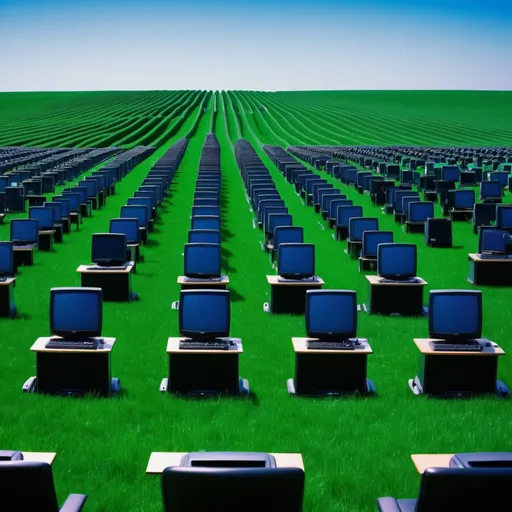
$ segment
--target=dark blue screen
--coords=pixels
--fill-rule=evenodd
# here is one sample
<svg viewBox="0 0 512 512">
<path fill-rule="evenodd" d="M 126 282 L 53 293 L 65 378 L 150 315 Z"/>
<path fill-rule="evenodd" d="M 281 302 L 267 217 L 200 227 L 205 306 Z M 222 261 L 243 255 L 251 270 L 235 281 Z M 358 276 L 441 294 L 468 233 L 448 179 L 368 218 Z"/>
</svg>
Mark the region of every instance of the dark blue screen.
<svg viewBox="0 0 512 512">
<path fill-rule="evenodd" d="M 378 274 L 383 277 L 412 277 L 416 275 L 416 245 L 393 245 L 395 244 L 387 246 L 381 245 L 378 249 Z"/>
<path fill-rule="evenodd" d="M 497 225 L 500 227 L 511 228 L 512 226 L 512 206 L 503 206 L 505 207 L 500 207 L 498 208 L 499 216 L 497 220 Z"/>
<path fill-rule="evenodd" d="M 298 227 L 289 227 L 292 229 L 287 229 L 287 227 L 284 229 L 276 229 L 275 233 L 274 244 L 274 248 L 276 248 L 282 243 L 303 243 L 303 230 Z"/>
<path fill-rule="evenodd" d="M 126 218 L 137 218 L 141 227 L 147 227 L 148 222 L 148 218 L 147 211 L 146 207 L 140 206 L 123 206 L 121 209 L 121 217 Z"/>
<path fill-rule="evenodd" d="M 189 233 L 188 243 L 206 243 L 219 244 L 221 243 L 220 232 L 215 230 L 190 230 Z"/>
<path fill-rule="evenodd" d="M 356 336 L 356 317 L 355 312 L 357 307 L 355 294 L 337 294 L 333 293 L 319 294 L 307 294 L 306 323 L 306 328 L 308 336 L 313 337 L 321 337 L 322 335 L 335 336 L 337 335 L 345 338 Z"/>
<path fill-rule="evenodd" d="M 53 308 L 51 321 L 52 331 L 94 331 L 101 335 L 101 319 L 100 314 L 101 294 L 95 291 L 87 292 L 76 292 L 65 290 L 67 291 L 52 291 L 53 297 Z"/>
<path fill-rule="evenodd" d="M 29 217 L 35 219 L 39 221 L 39 230 L 48 229 L 52 229 L 55 222 L 55 214 L 54 210 L 50 208 L 38 207 L 33 207 L 29 209 Z"/>
<path fill-rule="evenodd" d="M 482 252 L 490 251 L 495 252 L 505 252 L 505 242 L 503 237 L 506 232 L 502 230 L 486 229 L 488 230 L 481 230 L 480 235 L 482 238 L 479 250 Z"/>
<path fill-rule="evenodd" d="M 417 222 L 424 221 L 428 218 L 434 218 L 434 212 L 433 203 L 418 203 L 410 206 L 410 211 L 409 220 L 412 222 Z"/>
<path fill-rule="evenodd" d="M 118 262 L 125 262 L 127 250 L 126 243 L 126 236 L 119 234 L 92 234 L 92 262 L 101 262 L 105 260 L 114 260 Z"/>
<path fill-rule="evenodd" d="M 186 333 L 191 336 L 195 333 L 200 334 L 215 333 L 219 336 L 229 336 L 229 308 L 230 306 L 228 294 L 209 294 L 197 292 L 191 294 L 187 293 L 182 295 L 179 307 L 180 333 Z"/>
<path fill-rule="evenodd" d="M 495 197 L 497 198 L 502 196 L 502 188 L 500 182 L 481 182 L 481 193 L 482 197 Z"/>
<path fill-rule="evenodd" d="M 288 246 L 281 244 L 279 247 L 278 272 L 280 276 L 308 277 L 314 275 L 314 246 L 309 244 Z"/>
<path fill-rule="evenodd" d="M 363 238 L 363 257 L 377 257 L 377 248 L 378 244 L 383 243 L 393 243 L 393 232 L 377 232 L 372 233 L 366 232 Z"/>
<path fill-rule="evenodd" d="M 38 238 L 38 222 L 34 220 L 30 219 L 14 219 L 11 223 L 11 239 L 14 240 L 37 242 Z"/>
<path fill-rule="evenodd" d="M 0 274 L 11 275 L 13 274 L 13 246 L 11 242 L 0 242 Z"/>
<path fill-rule="evenodd" d="M 220 219 L 217 217 L 198 216 L 192 218 L 192 222 L 191 229 L 210 229 L 220 231 Z"/>
<path fill-rule="evenodd" d="M 471 190 L 459 190 L 455 192 L 454 199 L 454 208 L 472 208 L 475 201 L 474 192 Z"/>
<path fill-rule="evenodd" d="M 349 236 L 350 240 L 355 240 L 357 241 L 362 240 L 363 232 L 371 230 L 378 230 L 378 219 L 357 219 L 352 218 L 349 223 Z"/>
<path fill-rule="evenodd" d="M 137 219 L 111 219 L 110 224 L 110 233 L 120 234 L 124 234 L 126 237 L 127 243 L 138 243 L 139 237 L 139 223 Z"/>
<path fill-rule="evenodd" d="M 198 276 L 202 275 L 206 277 L 215 277 L 220 275 L 221 268 L 221 254 L 220 245 L 216 244 L 186 244 L 184 254 L 184 272 L 186 276 L 198 275 Z"/>
<path fill-rule="evenodd" d="M 432 294 L 430 298 L 429 313 L 431 320 L 431 331 L 437 335 L 448 335 L 465 334 L 477 337 L 481 335 L 479 324 L 480 313 L 479 312 L 479 299 L 478 295 L 460 295 L 438 294 Z"/>
</svg>

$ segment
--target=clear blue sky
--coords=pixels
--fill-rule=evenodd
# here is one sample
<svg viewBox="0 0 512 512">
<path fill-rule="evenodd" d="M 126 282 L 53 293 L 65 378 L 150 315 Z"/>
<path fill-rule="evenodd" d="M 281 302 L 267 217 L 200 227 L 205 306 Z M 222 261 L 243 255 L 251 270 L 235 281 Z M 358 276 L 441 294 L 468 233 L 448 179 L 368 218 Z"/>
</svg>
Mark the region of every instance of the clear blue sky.
<svg viewBox="0 0 512 512">
<path fill-rule="evenodd" d="M 512 0 L 361 0 L 345 1 L 262 0 L 247 3 L 242 0 L 166 0 L 89 0 L 85 2 L 62 0 L 0 0 L 0 91 L 139 89 L 236 89 L 263 90 L 378 89 L 461 89 L 512 90 Z"/>
</svg>

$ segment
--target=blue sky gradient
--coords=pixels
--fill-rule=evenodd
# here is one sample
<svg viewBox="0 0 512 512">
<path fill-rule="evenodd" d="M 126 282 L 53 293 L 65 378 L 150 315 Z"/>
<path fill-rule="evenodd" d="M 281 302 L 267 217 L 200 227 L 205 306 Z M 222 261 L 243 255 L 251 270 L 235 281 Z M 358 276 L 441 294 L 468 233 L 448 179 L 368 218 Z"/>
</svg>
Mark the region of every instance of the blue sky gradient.
<svg viewBox="0 0 512 512">
<path fill-rule="evenodd" d="M 240 1 L 170 0 L 89 0 L 85 3 L 62 0 L 0 0 L 0 91 L 61 90 L 247 89 L 254 90 L 456 89 L 512 90 L 512 1 L 496 0 L 356 0 L 279 1 L 261 0 L 248 4 Z"/>
</svg>

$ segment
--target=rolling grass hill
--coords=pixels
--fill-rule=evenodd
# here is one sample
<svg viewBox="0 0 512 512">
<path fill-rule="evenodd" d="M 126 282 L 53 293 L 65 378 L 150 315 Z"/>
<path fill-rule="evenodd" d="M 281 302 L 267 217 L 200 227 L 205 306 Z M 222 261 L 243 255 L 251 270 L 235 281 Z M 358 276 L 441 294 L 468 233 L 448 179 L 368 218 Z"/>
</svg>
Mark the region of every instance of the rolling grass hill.
<svg viewBox="0 0 512 512">
<path fill-rule="evenodd" d="M 368 338 L 375 353 L 369 357 L 368 375 L 377 385 L 378 397 L 317 400 L 291 398 L 286 391 L 286 380 L 294 375 L 294 358 L 290 337 L 306 334 L 302 317 L 266 315 L 261 305 L 270 298 L 265 275 L 274 272 L 266 254 L 261 250 L 262 232 L 254 229 L 240 174 L 234 158 L 233 145 L 240 136 L 249 140 L 269 169 L 295 223 L 304 227 L 305 242 L 315 243 L 317 272 L 328 288 L 357 289 L 359 303 L 368 301 L 364 277 L 319 215 L 305 206 L 263 151 L 261 145 L 340 144 L 506 145 L 512 147 L 512 93 L 434 92 L 252 92 L 158 91 L 146 92 L 48 93 L 0 93 L 0 145 L 84 147 L 155 145 L 159 149 L 121 181 L 107 203 L 51 253 L 37 252 L 34 267 L 22 267 L 17 279 L 16 297 L 20 318 L 0 321 L 0 419 L 0 448 L 30 451 L 57 451 L 54 472 L 59 499 L 71 491 L 90 494 L 85 511 L 157 511 L 162 509 L 159 477 L 144 475 L 151 451 L 237 450 L 303 453 L 306 471 L 305 511 L 372 511 L 378 496 L 414 497 L 420 482 L 410 459 L 410 453 L 444 453 L 509 449 L 512 437 L 508 423 L 512 402 L 491 397 L 453 401 L 414 397 L 406 384 L 416 373 L 417 351 L 411 339 L 428 335 L 427 320 L 358 314 L 358 335 Z M 49 335 L 48 308 L 50 287 L 81 285 L 76 268 L 89 260 L 91 234 L 108 231 L 109 222 L 132 195 L 153 163 L 177 140 L 185 136 L 191 140 L 172 186 L 171 195 L 160 210 L 160 218 L 132 283 L 141 300 L 128 304 L 104 303 L 103 335 L 118 338 L 112 357 L 112 375 L 120 378 L 124 393 L 119 398 L 78 400 L 22 394 L 21 385 L 35 370 L 35 356 L 28 350 L 38 336 Z M 180 293 L 175 277 L 183 273 L 183 246 L 186 241 L 199 158 L 206 133 L 215 132 L 221 147 L 224 225 L 222 246 L 224 271 L 229 275 L 232 301 L 231 334 L 243 339 L 240 374 L 250 380 L 252 399 L 185 400 L 158 393 L 158 386 L 167 372 L 166 338 L 178 334 L 178 316 L 170 307 Z M 467 253 L 475 251 L 477 240 L 470 222 L 454 223 L 454 249 L 427 249 L 420 234 L 407 234 L 366 197 L 327 176 L 328 180 L 364 208 L 365 215 L 379 217 L 380 229 L 393 229 L 396 241 L 411 241 L 418 246 L 418 272 L 429 284 L 428 289 L 469 288 Z M 508 322 L 512 293 L 508 288 L 481 287 L 484 295 L 484 335 L 498 342 L 507 353 L 512 347 Z M 500 360 L 499 378 L 512 385 L 512 363 L 507 355 Z M 9 220 L 23 215 L 9 215 L 0 229 L 0 240 L 9 240 Z"/>
</svg>

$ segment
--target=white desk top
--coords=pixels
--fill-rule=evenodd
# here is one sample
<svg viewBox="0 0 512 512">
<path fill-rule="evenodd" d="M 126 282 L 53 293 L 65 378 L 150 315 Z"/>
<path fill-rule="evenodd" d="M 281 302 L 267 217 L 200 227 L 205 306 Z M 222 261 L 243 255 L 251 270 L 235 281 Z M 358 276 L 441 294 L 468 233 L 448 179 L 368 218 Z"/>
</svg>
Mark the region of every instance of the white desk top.
<svg viewBox="0 0 512 512">
<path fill-rule="evenodd" d="M 320 287 L 325 284 L 323 280 L 318 276 L 316 281 L 308 281 L 296 280 L 298 281 L 291 280 L 283 281 L 279 281 L 280 276 L 276 275 L 267 275 L 266 277 L 269 284 L 273 286 L 290 286 L 313 287 Z"/>
<path fill-rule="evenodd" d="M 470 253 L 469 255 L 468 253 L 468 260 L 481 263 L 512 263 L 512 258 L 502 259 L 482 259 L 478 254 L 474 253 Z"/>
<path fill-rule="evenodd" d="M 417 286 L 424 286 L 429 284 L 421 278 L 417 276 L 415 278 L 419 282 L 406 282 L 408 281 L 400 282 L 391 282 L 393 283 L 385 282 L 379 282 L 382 278 L 376 275 L 365 275 L 366 279 L 367 279 L 373 287 L 374 285 L 381 286 L 410 286 L 408 287 Z"/>
<path fill-rule="evenodd" d="M 453 454 L 412 454 L 411 457 L 417 471 L 421 474 L 428 468 L 432 467 L 445 468 L 449 467 L 449 462 Z"/>
<path fill-rule="evenodd" d="M 8 286 L 16 281 L 16 278 L 14 277 L 9 277 L 4 281 L 0 281 L 0 286 Z"/>
<path fill-rule="evenodd" d="M 179 466 L 182 458 L 187 452 L 152 452 L 146 469 L 147 474 L 161 474 L 165 468 L 172 466 Z M 276 458 L 277 467 L 297 467 L 304 470 L 302 455 L 298 453 L 291 454 L 273 453 L 271 454 Z"/>
<path fill-rule="evenodd" d="M 56 457 L 56 453 L 48 452 L 28 452 L 22 451 L 24 461 L 37 462 L 45 462 L 51 465 Z"/>
<path fill-rule="evenodd" d="M 362 346 L 353 350 L 343 350 L 315 349 L 308 349 L 306 343 L 310 340 L 315 340 L 315 338 L 309 338 L 293 337 L 292 342 L 295 353 L 320 354 L 326 353 L 340 355 L 352 355 L 371 354 L 372 350 L 368 343 L 367 339 L 362 338 L 358 338 Z"/>
<path fill-rule="evenodd" d="M 109 268 L 94 270 L 89 270 L 89 267 L 95 267 L 95 264 L 81 265 L 77 268 L 77 272 L 81 273 L 102 274 L 127 274 L 131 273 L 134 267 L 134 262 L 127 262 L 127 264 L 124 268 L 120 269 L 107 269 Z"/>
<path fill-rule="evenodd" d="M 104 343 L 102 344 L 98 344 L 98 349 L 94 350 L 88 349 L 50 349 L 45 347 L 46 343 L 52 338 L 50 337 L 39 337 L 36 341 L 32 346 L 30 350 L 36 352 L 63 353 L 83 353 L 95 355 L 96 354 L 100 354 L 111 351 L 117 338 L 111 338 L 103 337 Z M 56 339 L 60 339 L 57 337 L 52 337 Z"/>
<path fill-rule="evenodd" d="M 178 337 L 174 338 L 170 337 L 168 340 L 167 349 L 167 353 L 190 354 L 227 354 L 231 355 L 236 354 L 241 354 L 243 351 L 241 338 L 221 338 L 219 339 L 232 341 L 236 344 L 227 350 L 214 350 L 206 349 L 208 350 L 192 349 L 180 349 L 179 344 L 180 340 L 186 340 L 189 338 L 180 338 Z"/>
<path fill-rule="evenodd" d="M 434 351 L 430 346 L 429 341 L 441 341 L 443 340 L 429 339 L 414 339 L 415 344 L 422 354 L 431 355 L 437 355 L 441 356 L 446 355 L 469 356 L 500 356 L 506 354 L 496 343 L 492 342 L 490 347 L 484 347 L 481 352 L 470 352 L 448 351 Z"/>
</svg>

